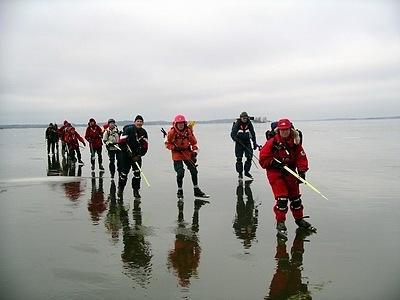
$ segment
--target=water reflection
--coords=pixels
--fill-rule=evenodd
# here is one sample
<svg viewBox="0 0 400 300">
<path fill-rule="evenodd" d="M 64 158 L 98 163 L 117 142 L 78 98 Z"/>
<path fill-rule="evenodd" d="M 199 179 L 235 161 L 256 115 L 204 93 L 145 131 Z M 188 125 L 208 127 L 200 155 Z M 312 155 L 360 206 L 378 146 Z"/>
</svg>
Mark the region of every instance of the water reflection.
<svg viewBox="0 0 400 300">
<path fill-rule="evenodd" d="M 245 249 L 249 249 L 252 245 L 252 241 L 256 238 L 256 231 L 258 224 L 258 210 L 255 206 L 253 197 L 250 185 L 251 185 L 252 181 L 245 181 L 243 187 L 243 182 L 244 181 L 240 180 L 236 189 L 237 202 L 236 205 L 236 214 L 233 226 L 237 238 L 243 240 L 243 245 Z M 248 200 L 245 203 L 244 194 Z"/>
<path fill-rule="evenodd" d="M 169 269 L 173 268 L 174 272 L 178 279 L 179 285 L 182 287 L 189 287 L 191 276 L 198 277 L 197 269 L 199 265 L 201 250 L 197 234 L 199 230 L 199 209 L 205 204 L 210 202 L 204 200 L 196 199 L 194 202 L 194 209 L 191 226 L 186 222 L 184 221 L 183 208 L 183 202 L 178 202 L 178 218 L 175 239 L 174 248 L 168 252 L 168 267 Z"/>
<path fill-rule="evenodd" d="M 97 178 L 95 176 L 95 172 L 92 172 L 91 185 L 91 197 L 89 202 L 88 203 L 88 210 L 90 213 L 92 222 L 94 225 L 98 225 L 99 223 L 100 218 L 102 214 L 107 208 L 107 206 L 105 200 L 103 186 L 103 176 L 104 172 L 100 171 L 99 173 L 99 177 Z M 96 179 L 98 179 L 98 184 L 97 186 L 97 181 Z"/>
<path fill-rule="evenodd" d="M 57 151 L 57 154 L 53 154 L 52 156 L 48 156 L 47 172 L 47 176 L 58 176 L 62 175 L 62 170 L 59 158 L 59 155 Z"/>
<path fill-rule="evenodd" d="M 269 292 L 265 299 L 312 299 L 311 294 L 308 288 L 308 282 L 304 283 L 301 274 L 303 262 L 304 246 L 305 238 L 313 233 L 312 232 L 301 228 L 297 228 L 296 233 L 290 253 L 291 253 L 291 258 L 290 258 L 286 248 L 286 240 L 277 238 L 276 254 L 275 257 L 277 264 L 276 271 L 271 281 L 269 288 Z"/>
<path fill-rule="evenodd" d="M 73 202 L 77 202 L 77 201 L 82 195 L 84 191 L 84 187 L 82 187 L 82 182 L 80 179 L 74 182 L 69 182 L 63 183 L 63 184 L 65 191 L 66 196 Z M 68 165 L 63 157 L 62 162 L 63 168 L 62 166 L 63 175 L 66 176 L 81 177 L 82 173 L 82 166 L 80 165 L 76 169 L 76 164 L 72 164 Z"/>
<path fill-rule="evenodd" d="M 149 284 L 151 278 L 152 268 L 152 262 L 151 264 L 152 254 L 151 245 L 145 238 L 149 233 L 148 228 L 142 225 L 142 214 L 139 200 L 134 200 L 133 215 L 133 224 L 130 226 L 129 219 L 129 210 L 123 206 L 122 202 L 118 204 L 120 218 L 123 231 L 123 240 L 124 248 L 121 256 L 124 267 L 124 273 L 144 288 Z"/>
<path fill-rule="evenodd" d="M 117 244 L 119 240 L 119 232 L 122 228 L 122 224 L 120 218 L 120 210 L 117 204 L 116 195 L 116 185 L 114 181 L 115 180 L 111 180 L 109 196 L 108 195 L 109 209 L 106 217 L 105 224 L 108 232 L 110 233 L 113 244 Z"/>
</svg>

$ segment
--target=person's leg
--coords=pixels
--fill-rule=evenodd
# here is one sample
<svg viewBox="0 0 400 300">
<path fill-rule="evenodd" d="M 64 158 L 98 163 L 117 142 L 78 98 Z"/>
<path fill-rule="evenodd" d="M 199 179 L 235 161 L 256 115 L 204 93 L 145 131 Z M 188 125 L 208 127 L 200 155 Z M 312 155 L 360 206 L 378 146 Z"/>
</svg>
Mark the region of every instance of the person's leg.
<svg viewBox="0 0 400 300">
<path fill-rule="evenodd" d="M 115 172 L 115 163 L 116 151 L 114 151 L 108 150 L 109 162 L 109 169 L 111 177 L 112 178 L 114 178 Z"/>
<path fill-rule="evenodd" d="M 140 168 L 142 166 L 142 162 L 141 157 L 137 162 L 138 163 L 134 162 L 132 165 L 133 176 L 132 179 L 132 184 L 133 194 L 135 198 L 139 198 L 141 197 L 139 193 L 140 187 L 141 176 L 140 171 L 137 165 L 137 163 L 138 164 Z"/>
<path fill-rule="evenodd" d="M 183 197 L 183 180 L 185 171 L 183 165 L 183 161 L 181 160 L 176 160 L 178 161 L 173 161 L 174 169 L 176 173 L 176 178 L 178 190 L 177 195 L 179 198 Z"/>
<path fill-rule="evenodd" d="M 244 152 L 244 148 L 238 143 L 236 143 L 235 146 L 236 166 L 236 170 L 240 178 L 242 176 L 243 172 L 243 164 L 242 159 Z"/>
</svg>

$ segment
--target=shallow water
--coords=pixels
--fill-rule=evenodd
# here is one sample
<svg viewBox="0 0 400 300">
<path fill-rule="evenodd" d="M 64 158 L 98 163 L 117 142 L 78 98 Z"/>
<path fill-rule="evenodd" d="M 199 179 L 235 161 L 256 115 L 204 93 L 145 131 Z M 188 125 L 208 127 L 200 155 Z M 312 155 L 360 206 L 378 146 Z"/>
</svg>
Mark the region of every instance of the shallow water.
<svg viewBox="0 0 400 300">
<path fill-rule="evenodd" d="M 188 171 L 185 177 L 185 197 L 183 210 L 177 207 L 175 175 L 169 151 L 164 150 L 160 126 L 146 126 L 150 139 L 150 149 L 144 160 L 143 169 L 152 187 L 142 182 L 142 204 L 134 205 L 129 186 L 125 189 L 123 205 L 115 200 L 115 188 L 107 170 L 101 179 L 98 170 L 92 179 L 88 149 L 83 151 L 84 167 L 64 173 L 71 176 L 56 176 L 63 161 L 50 161 L 50 173 L 44 142 L 44 129 L 13 129 L 0 131 L 0 200 L 3 206 L 0 211 L 1 299 L 237 299 L 283 299 L 291 297 L 303 299 L 400 299 L 400 221 L 399 187 L 400 120 L 375 121 L 300 122 L 296 124 L 304 132 L 304 147 L 309 157 L 311 167 L 306 177 L 328 197 L 328 202 L 302 185 L 305 214 L 310 215 L 310 222 L 318 228 L 318 233 L 307 237 L 305 243 L 296 232 L 296 227 L 289 212 L 288 219 L 289 240 L 284 245 L 276 242 L 272 210 L 273 198 L 263 170 L 251 167 L 255 180 L 249 185 L 239 186 L 234 169 L 233 143 L 229 140 L 230 124 L 196 125 L 195 131 L 201 148 L 199 156 L 199 179 L 201 188 L 212 195 L 209 204 L 195 203 L 191 192 L 192 188 Z M 265 124 L 256 124 L 259 143 L 264 141 Z M 109 162 L 104 151 L 105 165 Z M 81 134 L 85 128 L 77 128 Z"/>
</svg>

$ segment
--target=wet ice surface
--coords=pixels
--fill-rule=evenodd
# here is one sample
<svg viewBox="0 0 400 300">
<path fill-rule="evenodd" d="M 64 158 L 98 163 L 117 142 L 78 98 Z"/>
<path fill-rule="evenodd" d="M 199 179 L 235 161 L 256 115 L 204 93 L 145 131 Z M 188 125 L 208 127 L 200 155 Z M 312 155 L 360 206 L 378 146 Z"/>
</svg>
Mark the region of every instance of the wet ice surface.
<svg viewBox="0 0 400 300">
<path fill-rule="evenodd" d="M 306 177 L 328 197 L 329 202 L 302 186 L 305 215 L 310 215 L 310 222 L 318 228 L 318 233 L 307 237 L 304 243 L 296 233 L 296 227 L 289 212 L 287 222 L 289 238 L 286 244 L 276 242 L 272 209 L 273 198 L 263 170 L 252 167 L 255 182 L 239 187 L 234 168 L 234 150 L 229 135 L 231 125 L 197 125 L 195 129 L 201 150 L 199 156 L 199 186 L 212 196 L 209 204 L 195 204 L 188 171 L 184 183 L 184 205 L 182 211 L 177 206 L 175 177 L 169 151 L 164 150 L 159 126 L 146 126 L 150 139 L 150 149 L 142 168 L 151 184 L 150 189 L 142 182 L 142 203 L 135 206 L 129 185 L 125 190 L 123 205 L 114 200 L 115 191 L 108 170 L 101 179 L 97 169 L 92 179 L 88 150 L 83 150 L 83 159 L 87 164 L 81 168 L 81 177 L 48 176 L 48 163 L 43 139 L 44 129 L 0 130 L 0 201 L 1 299 L 242 299 L 287 298 L 295 294 L 299 299 L 309 293 L 313 299 L 399 299 L 400 244 L 399 223 L 400 120 L 379 121 L 301 122 L 296 124 L 304 132 L 304 147 L 309 157 L 311 167 Z M 258 124 L 256 130 L 260 144 L 264 140 L 263 133 L 268 125 Z M 77 168 L 68 174 L 79 174 Z"/>
</svg>

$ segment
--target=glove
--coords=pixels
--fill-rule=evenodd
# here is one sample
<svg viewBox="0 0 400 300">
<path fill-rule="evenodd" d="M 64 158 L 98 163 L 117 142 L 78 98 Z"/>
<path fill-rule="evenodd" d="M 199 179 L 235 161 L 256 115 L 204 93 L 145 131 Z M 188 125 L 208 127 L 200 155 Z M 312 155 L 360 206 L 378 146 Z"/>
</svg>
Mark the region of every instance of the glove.
<svg viewBox="0 0 400 300">
<path fill-rule="evenodd" d="M 305 180 L 305 172 L 301 172 L 299 171 L 298 173 L 299 177 L 300 177 Z M 299 180 L 300 185 L 302 182 L 303 184 L 303 182 Z"/>
<path fill-rule="evenodd" d="M 286 165 L 281 162 L 274 159 L 273 159 L 270 164 L 271 167 L 273 168 L 280 169 L 284 169 L 282 168 Z"/>
<path fill-rule="evenodd" d="M 134 162 L 138 162 L 140 160 L 141 156 L 139 155 L 136 155 L 132 156 L 132 161 Z"/>
<path fill-rule="evenodd" d="M 259 150 L 260 146 L 256 143 L 253 143 L 253 150 L 256 150 L 258 148 Z"/>
</svg>

